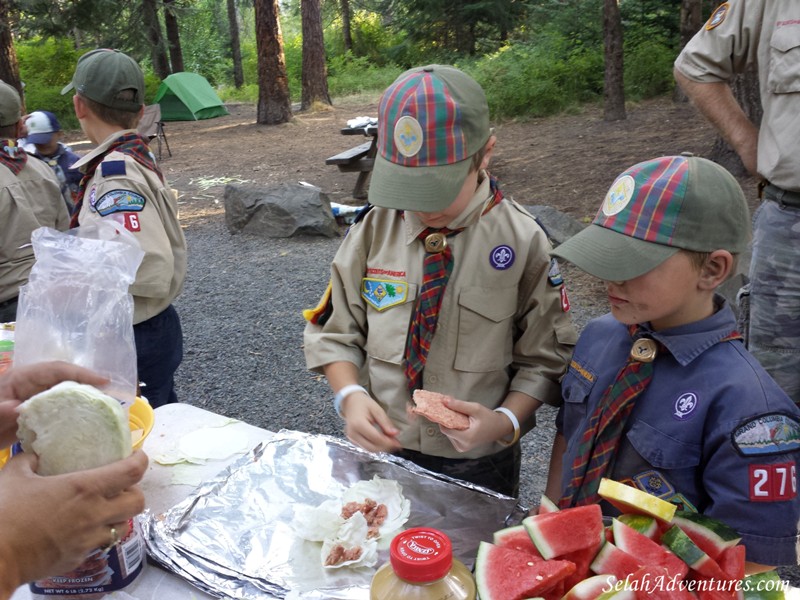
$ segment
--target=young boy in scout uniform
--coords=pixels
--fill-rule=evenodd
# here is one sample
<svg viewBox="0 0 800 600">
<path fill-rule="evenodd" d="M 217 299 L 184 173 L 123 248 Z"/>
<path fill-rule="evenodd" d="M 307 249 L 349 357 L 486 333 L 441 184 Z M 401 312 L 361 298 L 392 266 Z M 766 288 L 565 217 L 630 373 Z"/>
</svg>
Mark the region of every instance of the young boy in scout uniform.
<svg viewBox="0 0 800 600">
<path fill-rule="evenodd" d="M 139 380 L 144 386 L 142 393 L 154 407 L 177 401 L 172 378 L 182 358 L 182 333 L 179 317 L 172 304 L 182 288 L 186 270 L 186 243 L 178 220 L 176 201 L 146 142 L 135 130 L 144 108 L 144 77 L 138 64 L 125 54 L 114 50 L 98 49 L 83 55 L 79 60 L 72 81 L 61 93 L 74 90 L 73 105 L 82 129 L 97 147 L 72 166 L 84 173 L 73 215 L 73 227 L 102 219 L 114 219 L 135 235 L 146 255 L 130 290 L 134 300 L 134 330 Z"/>
<path fill-rule="evenodd" d="M 737 255 L 747 248 L 749 237 L 748 206 L 737 181 L 721 166 L 699 157 L 668 156 L 636 164 L 617 177 L 592 224 L 552 252 L 606 282 L 612 312 L 589 323 L 581 334 L 562 386 L 564 403 L 559 413 L 548 490 L 565 507 L 598 502 L 597 489 L 601 476 L 621 481 L 690 510 L 695 510 L 725 522 L 742 536 L 749 562 L 765 565 L 797 564 L 800 501 L 797 494 L 797 461 L 800 448 L 800 411 L 743 346 L 731 308 L 715 291 L 734 270 Z"/>
<path fill-rule="evenodd" d="M 488 105 L 482 88 L 465 73 L 448 66 L 433 65 L 406 71 L 386 90 L 379 105 L 378 149 L 368 195 L 372 208 L 351 227 L 333 261 L 329 291 L 316 310 L 306 311 L 305 351 L 308 368 L 324 373 L 335 395 L 335 406 L 345 421 L 346 437 L 367 450 L 392 452 L 429 469 L 517 496 L 520 464 L 519 437 L 535 425 L 535 411 L 542 403 L 559 404 L 559 381 L 565 370 L 576 337 L 567 314 L 568 304 L 556 263 L 549 258 L 547 236 L 529 213 L 504 195 L 486 170 L 496 142 L 490 130 Z M 408 413 L 415 388 L 451 395 L 450 408 L 470 416 L 468 430 L 450 430 Z"/>
</svg>

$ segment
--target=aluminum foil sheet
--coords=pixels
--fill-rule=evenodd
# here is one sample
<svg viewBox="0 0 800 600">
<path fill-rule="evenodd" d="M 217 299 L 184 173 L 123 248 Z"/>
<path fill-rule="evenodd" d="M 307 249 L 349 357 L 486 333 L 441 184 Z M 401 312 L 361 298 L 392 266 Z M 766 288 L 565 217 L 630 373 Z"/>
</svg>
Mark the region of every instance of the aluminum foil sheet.
<svg viewBox="0 0 800 600">
<path fill-rule="evenodd" d="M 242 599 L 284 598 L 292 600 L 368 600 L 370 582 L 376 569 L 388 559 L 388 540 L 381 546 L 378 563 L 373 567 L 328 569 L 321 567 L 320 544 L 300 539 L 291 528 L 296 508 L 301 505 L 317 506 L 326 500 L 340 498 L 342 490 L 361 480 L 370 480 L 375 476 L 398 481 L 412 506 L 406 527 L 427 526 L 443 530 L 452 540 L 454 555 L 471 569 L 480 540 L 489 541 L 495 530 L 519 523 L 527 511 L 515 499 L 429 471 L 391 455 L 369 453 L 339 438 L 283 430 L 242 457 L 212 480 L 197 488 L 188 498 L 159 516 L 148 511 L 141 517 L 148 553 L 154 560 L 213 596 Z"/>
</svg>

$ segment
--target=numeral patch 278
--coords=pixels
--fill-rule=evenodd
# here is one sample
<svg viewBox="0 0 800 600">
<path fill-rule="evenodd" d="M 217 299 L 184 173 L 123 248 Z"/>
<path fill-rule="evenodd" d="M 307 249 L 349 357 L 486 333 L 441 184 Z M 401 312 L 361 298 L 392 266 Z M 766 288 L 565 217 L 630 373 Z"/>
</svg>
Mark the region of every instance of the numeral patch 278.
<svg viewBox="0 0 800 600">
<path fill-rule="evenodd" d="M 775 502 L 789 500 L 797 497 L 797 475 L 795 462 L 788 462 L 784 463 L 749 465 L 749 488 L 751 501 Z"/>
</svg>

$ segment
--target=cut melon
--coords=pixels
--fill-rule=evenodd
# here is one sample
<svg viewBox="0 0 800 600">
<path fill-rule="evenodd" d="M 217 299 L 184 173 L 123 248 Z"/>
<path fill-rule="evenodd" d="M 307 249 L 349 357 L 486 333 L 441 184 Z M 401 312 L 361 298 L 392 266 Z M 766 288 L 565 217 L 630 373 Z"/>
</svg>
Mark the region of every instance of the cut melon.
<svg viewBox="0 0 800 600">
<path fill-rule="evenodd" d="M 600 548 L 600 544 L 571 552 L 557 557 L 558 559 L 572 561 L 576 567 L 576 572 L 565 579 L 565 591 L 570 589 L 576 584 L 586 578 L 591 576 L 590 567 Z"/>
<path fill-rule="evenodd" d="M 613 575 L 597 575 L 586 578 L 575 585 L 565 594 L 562 600 L 594 600 L 601 594 L 613 590 L 617 580 Z"/>
<path fill-rule="evenodd" d="M 761 573 L 746 576 L 742 582 L 743 600 L 784 600 L 786 596 L 785 592 L 787 583 L 782 581 L 776 571 L 772 570 Z"/>
<path fill-rule="evenodd" d="M 555 512 L 526 517 L 522 522 L 540 553 L 545 559 L 549 559 L 589 547 L 597 547 L 604 539 L 602 513 L 599 505 L 587 505 Z"/>
<path fill-rule="evenodd" d="M 676 511 L 676 506 L 652 495 L 628 485 L 602 477 L 598 490 L 598 494 L 622 512 L 648 515 L 664 521 L 671 521 Z"/>
<path fill-rule="evenodd" d="M 550 499 L 546 495 L 542 494 L 539 506 L 538 514 L 546 514 L 556 512 L 560 510 L 556 504 Z"/>
<path fill-rule="evenodd" d="M 673 525 L 678 525 L 700 549 L 712 558 L 716 560 L 725 549 L 737 545 L 741 538 L 736 531 L 725 524 L 717 520 L 698 513 L 680 511 L 676 513 L 673 519 Z"/>
<path fill-rule="evenodd" d="M 527 553 L 499 546 L 486 542 L 480 542 L 475 565 L 475 577 L 481 600 L 524 600 L 546 593 L 575 571 L 575 565 L 569 561 L 549 560 L 536 560 Z"/>
<path fill-rule="evenodd" d="M 661 542 L 680 558 L 692 569 L 703 577 L 723 581 L 731 580 L 730 576 L 724 573 L 715 560 L 698 547 L 692 540 L 679 526 L 675 525 L 665 532 L 662 537 Z"/>
<path fill-rule="evenodd" d="M 537 560 L 543 560 L 539 552 L 533 542 L 525 526 L 521 525 L 517 525 L 494 532 L 493 537 L 493 544 L 500 546 L 529 553 Z"/>
<path fill-rule="evenodd" d="M 623 580 L 643 566 L 643 563 L 637 558 L 623 551 L 610 542 L 606 542 L 600 550 L 590 566 L 591 571 L 599 575 L 606 574 L 613 575 L 619 580 Z"/>
<path fill-rule="evenodd" d="M 664 567 L 649 565 L 645 565 L 626 579 L 625 586 L 636 592 L 637 600 L 690 600 L 696 598 L 689 591 L 680 586 L 680 582 L 674 582 Z"/>
<path fill-rule="evenodd" d="M 653 517 L 637 514 L 623 514 L 616 517 L 619 521 L 630 527 L 639 533 L 653 540 L 657 541 L 660 537 L 657 521 Z"/>
<path fill-rule="evenodd" d="M 670 578 L 676 578 L 681 581 L 688 572 L 688 565 L 676 555 L 654 541 L 630 527 L 618 519 L 612 521 L 615 544 L 618 548 L 639 560 L 644 565 L 663 567 L 667 570 Z"/>
<path fill-rule="evenodd" d="M 745 576 L 746 549 L 744 545 L 737 545 L 725 549 L 720 555 L 717 560 L 720 567 L 725 573 L 735 580 L 742 580 Z"/>
</svg>

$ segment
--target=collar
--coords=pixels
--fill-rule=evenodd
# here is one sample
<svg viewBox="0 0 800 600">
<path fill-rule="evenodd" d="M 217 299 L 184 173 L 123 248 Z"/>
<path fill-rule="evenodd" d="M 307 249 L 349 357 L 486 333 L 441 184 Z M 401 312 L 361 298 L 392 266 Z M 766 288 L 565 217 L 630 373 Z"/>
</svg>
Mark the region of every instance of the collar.
<svg viewBox="0 0 800 600">
<path fill-rule="evenodd" d="M 134 129 L 116 131 L 110 135 L 93 150 L 85 155 L 73 164 L 70 168 L 85 172 L 83 168 L 85 166 L 94 158 L 105 153 L 111 144 L 120 137 L 126 134 L 138 132 Z"/>
<path fill-rule="evenodd" d="M 717 309 L 715 313 L 703 320 L 668 329 L 655 332 L 650 329 L 649 323 L 642 325 L 642 329 L 651 337 L 664 345 L 681 366 L 686 366 L 705 351 L 719 342 L 736 329 L 736 318 L 727 301 L 721 295 L 715 295 L 715 305 Z"/>
<path fill-rule="evenodd" d="M 489 174 L 485 171 L 481 171 L 479 178 L 479 184 L 472 198 L 467 205 L 464 211 L 452 221 L 445 226 L 449 229 L 461 229 L 470 226 L 479 220 L 485 206 L 492 198 L 492 194 Z M 412 243 L 416 240 L 418 236 L 426 227 L 420 220 L 415 213 L 406 210 L 404 217 L 407 245 Z"/>
</svg>

